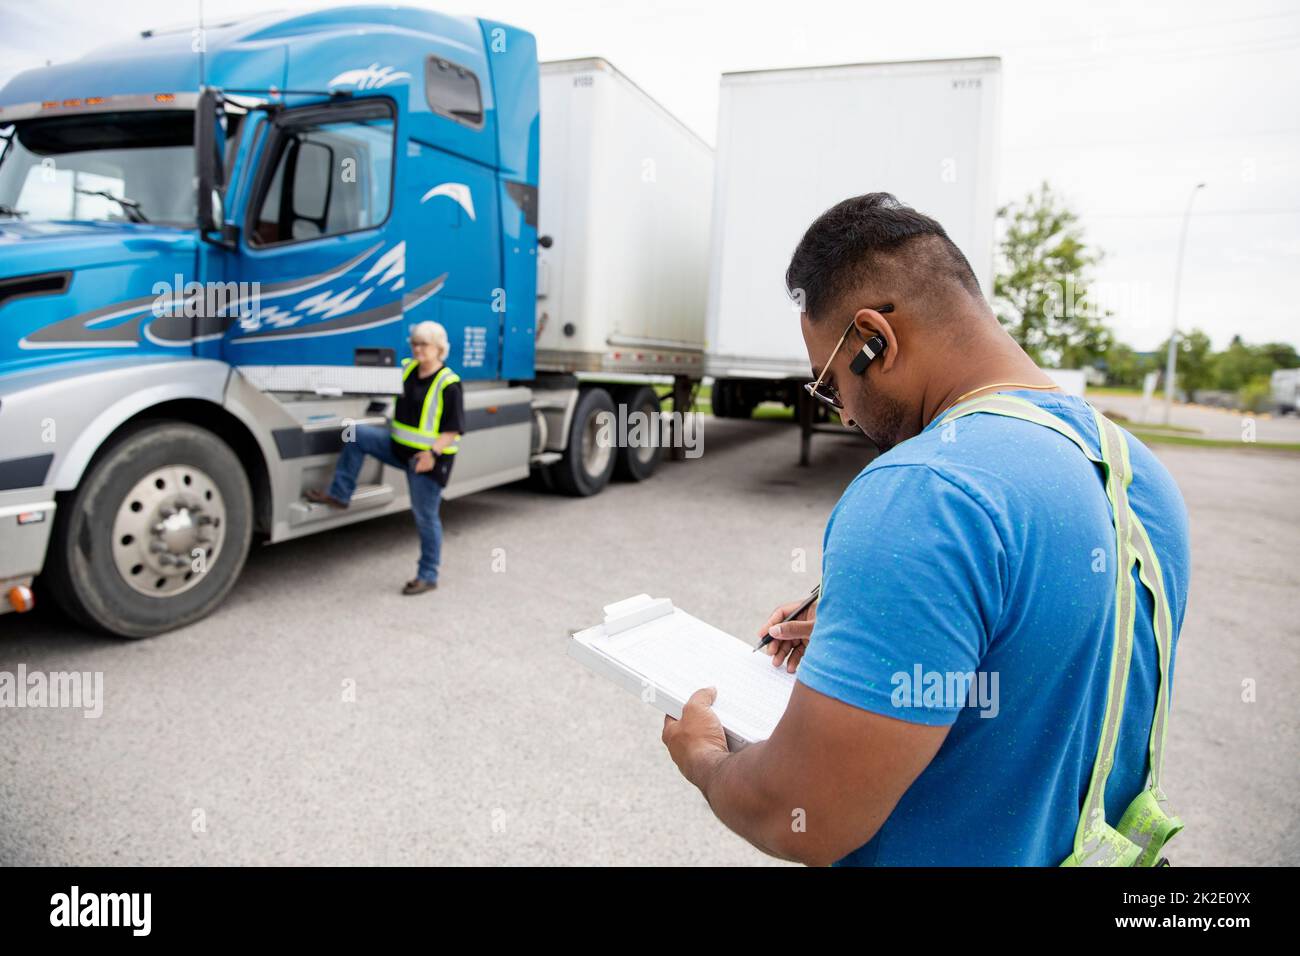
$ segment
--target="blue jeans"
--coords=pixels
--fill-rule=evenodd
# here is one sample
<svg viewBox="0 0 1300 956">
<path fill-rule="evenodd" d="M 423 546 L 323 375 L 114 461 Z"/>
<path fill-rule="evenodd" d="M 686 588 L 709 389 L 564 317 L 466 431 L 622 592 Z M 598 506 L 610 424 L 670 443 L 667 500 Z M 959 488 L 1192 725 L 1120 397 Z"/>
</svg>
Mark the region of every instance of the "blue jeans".
<svg viewBox="0 0 1300 956">
<path fill-rule="evenodd" d="M 411 467 L 405 467 L 394 453 L 387 428 L 375 425 L 358 425 L 355 431 L 355 441 L 344 443 L 337 462 L 334 476 L 327 493 L 341 502 L 349 502 L 356 487 L 357 477 L 367 454 L 390 466 L 406 471 L 411 506 L 421 541 L 421 549 L 417 575 L 421 580 L 437 582 L 442 538 L 442 529 L 439 512 L 442 487 L 434 478 L 432 472 L 418 473 Z"/>
</svg>

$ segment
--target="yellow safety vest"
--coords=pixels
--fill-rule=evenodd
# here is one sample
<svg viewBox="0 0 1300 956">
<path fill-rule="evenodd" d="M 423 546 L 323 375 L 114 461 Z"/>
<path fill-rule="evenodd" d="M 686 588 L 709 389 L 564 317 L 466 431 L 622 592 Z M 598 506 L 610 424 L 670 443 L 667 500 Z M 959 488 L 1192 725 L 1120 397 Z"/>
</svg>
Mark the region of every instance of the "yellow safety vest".
<svg viewBox="0 0 1300 956">
<path fill-rule="evenodd" d="M 1157 866 L 1163 846 L 1185 826 L 1170 807 L 1160 784 L 1170 702 L 1169 671 L 1174 626 L 1159 562 L 1143 524 L 1128 501 L 1128 488 L 1133 478 L 1126 440 L 1118 427 L 1093 407 L 1092 411 L 1100 434 L 1101 457 L 1094 455 L 1073 428 L 1054 415 L 1024 399 L 1004 394 L 994 394 L 959 404 L 944 415 L 942 424 L 976 413 L 996 414 L 1044 425 L 1069 439 L 1101 469 L 1114 520 L 1117 556 L 1115 625 L 1106 704 L 1099 744 L 1088 789 L 1082 805 L 1071 854 L 1061 866 Z M 1159 661 L 1159 682 L 1149 744 L 1150 775 L 1147 787 L 1128 805 L 1115 828 L 1105 820 L 1104 796 L 1120 730 L 1134 638 L 1137 589 L 1131 572 L 1136 561 L 1140 582 L 1152 596 L 1154 632 Z"/>
<path fill-rule="evenodd" d="M 390 426 L 390 437 L 399 444 L 421 450 L 430 450 L 439 435 L 444 405 L 444 392 L 449 385 L 460 381 L 459 376 L 447 366 L 443 366 L 436 374 L 426 393 L 419 421 L 413 424 L 399 421 L 395 413 Z M 419 365 L 412 359 L 405 359 L 404 364 L 403 383 Z M 442 449 L 441 454 L 446 455 L 455 454 L 458 450 L 458 443 L 453 443 Z"/>
</svg>

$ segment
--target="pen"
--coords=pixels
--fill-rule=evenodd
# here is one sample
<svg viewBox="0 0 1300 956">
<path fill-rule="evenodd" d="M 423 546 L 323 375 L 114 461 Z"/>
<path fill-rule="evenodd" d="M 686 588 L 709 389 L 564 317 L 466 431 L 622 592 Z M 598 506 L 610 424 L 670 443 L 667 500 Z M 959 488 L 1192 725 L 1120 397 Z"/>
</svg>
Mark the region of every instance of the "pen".
<svg viewBox="0 0 1300 956">
<path fill-rule="evenodd" d="M 779 623 L 786 623 L 795 619 L 809 608 L 813 602 L 817 600 L 820 594 L 820 582 L 802 603 L 792 612 Z M 775 639 L 769 635 L 765 635 L 756 647 L 752 650 L 754 652 L 772 642 Z"/>
</svg>

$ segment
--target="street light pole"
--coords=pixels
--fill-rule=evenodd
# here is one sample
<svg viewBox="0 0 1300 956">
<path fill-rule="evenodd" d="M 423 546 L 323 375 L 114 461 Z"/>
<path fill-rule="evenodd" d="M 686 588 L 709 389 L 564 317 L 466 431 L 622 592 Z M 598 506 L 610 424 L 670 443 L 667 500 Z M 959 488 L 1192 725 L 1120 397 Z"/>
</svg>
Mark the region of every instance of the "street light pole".
<svg viewBox="0 0 1300 956">
<path fill-rule="evenodd" d="M 1185 249 L 1192 207 L 1198 192 L 1207 185 L 1203 181 L 1194 186 L 1188 200 L 1182 225 L 1176 267 L 1173 300 L 1173 309 L 1171 333 L 1168 341 L 1165 390 L 1164 424 L 1170 425 L 1176 369 L 1176 352 L 1178 329 L 1178 316 L 1181 280 Z"/>
</svg>

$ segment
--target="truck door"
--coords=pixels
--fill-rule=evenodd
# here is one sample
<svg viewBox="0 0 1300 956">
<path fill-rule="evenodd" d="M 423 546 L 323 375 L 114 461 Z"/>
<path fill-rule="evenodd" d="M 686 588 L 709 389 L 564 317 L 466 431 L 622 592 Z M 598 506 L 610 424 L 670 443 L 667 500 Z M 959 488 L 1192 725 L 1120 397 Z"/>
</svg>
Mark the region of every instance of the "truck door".
<svg viewBox="0 0 1300 956">
<path fill-rule="evenodd" d="M 408 194 L 415 201 L 409 211 L 411 233 L 424 238 L 409 251 L 412 278 L 444 276 L 444 285 L 438 296 L 438 311 L 414 309 L 410 321 L 432 319 L 445 325 L 451 345 L 448 363 L 464 377 L 495 379 L 499 366 L 498 344 L 504 302 L 494 312 L 493 305 L 501 283 L 496 177 L 490 169 L 413 139 L 409 147 L 411 177 L 419 179 Z"/>
<path fill-rule="evenodd" d="M 405 274 L 405 246 L 399 206 L 395 203 L 396 111 L 390 99 L 370 97 L 284 111 L 267 121 L 254 150 L 257 160 L 242 214 L 237 253 L 226 260 L 239 283 L 243 306 L 222 335 L 222 356 L 252 385 L 273 398 L 269 420 L 279 457 L 273 464 L 272 525 L 278 538 L 298 534 L 339 518 L 330 509 L 303 501 L 301 491 L 326 484 L 349 425 L 382 425 L 393 394 L 401 391 L 400 357 L 407 353 L 404 308 L 412 300 Z M 407 496 L 402 475 L 372 459 L 361 472 L 352 512 L 402 506 Z"/>
<path fill-rule="evenodd" d="M 262 386 L 275 391 L 307 391 L 324 386 L 354 393 L 394 391 L 390 381 L 404 348 L 403 303 L 411 291 L 405 283 L 405 245 L 393 213 L 395 170 L 395 110 L 387 98 L 369 98 L 285 111 L 267 124 L 240 236 L 236 272 L 249 293 L 246 306 L 224 335 L 223 357 L 257 381 L 273 377 Z"/>
</svg>

